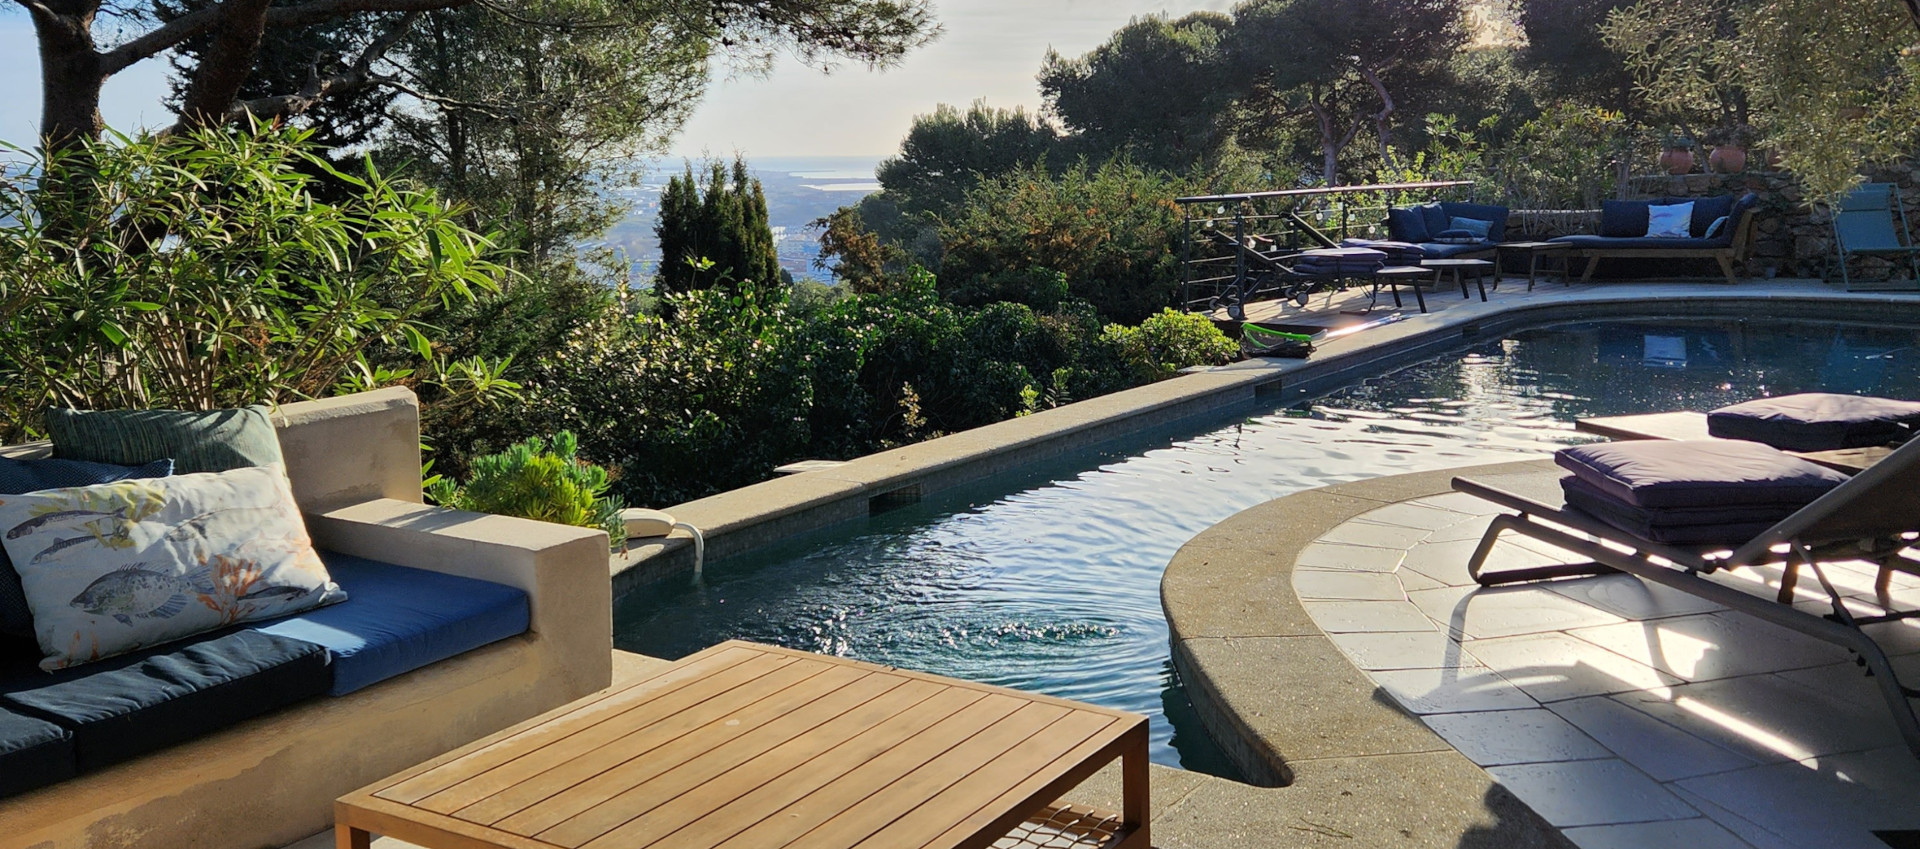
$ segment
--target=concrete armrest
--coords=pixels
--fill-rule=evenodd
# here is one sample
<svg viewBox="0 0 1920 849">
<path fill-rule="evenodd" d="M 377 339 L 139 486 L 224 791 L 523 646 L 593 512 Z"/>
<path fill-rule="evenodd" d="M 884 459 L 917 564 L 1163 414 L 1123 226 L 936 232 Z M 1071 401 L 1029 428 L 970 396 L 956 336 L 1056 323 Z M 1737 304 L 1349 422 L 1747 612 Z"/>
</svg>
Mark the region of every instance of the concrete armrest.
<svg viewBox="0 0 1920 849">
<path fill-rule="evenodd" d="M 588 691 L 608 686 L 612 644 L 610 558 L 608 538 L 604 532 L 538 521 L 459 511 L 393 499 L 376 499 L 307 515 L 308 528 L 317 548 L 398 565 L 462 576 L 518 587 L 529 595 L 531 630 L 570 668 L 578 666 Z"/>
</svg>

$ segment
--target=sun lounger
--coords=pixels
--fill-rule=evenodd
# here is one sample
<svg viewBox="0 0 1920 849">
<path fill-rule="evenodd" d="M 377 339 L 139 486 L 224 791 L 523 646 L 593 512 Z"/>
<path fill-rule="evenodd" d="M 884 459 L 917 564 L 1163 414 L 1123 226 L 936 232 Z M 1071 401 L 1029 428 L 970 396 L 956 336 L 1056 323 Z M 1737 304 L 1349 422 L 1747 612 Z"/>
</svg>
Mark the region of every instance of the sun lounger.
<svg viewBox="0 0 1920 849">
<path fill-rule="evenodd" d="M 1872 676 L 1910 750 L 1920 758 L 1920 727 L 1909 700 L 1920 692 L 1900 685 L 1885 653 L 1862 627 L 1920 615 L 1920 610 L 1865 617 L 1850 611 L 1823 565 L 1843 561 L 1868 561 L 1879 566 L 1878 594 L 1885 600 L 1892 571 L 1920 574 L 1920 563 L 1904 554 L 1920 527 L 1920 440 L 1913 440 L 1853 477 L 1819 484 L 1820 468 L 1755 443 L 1729 441 L 1616 443 L 1583 455 L 1593 468 L 1574 477 L 1588 485 L 1568 488 L 1555 473 L 1454 479 L 1453 488 L 1516 512 L 1496 516 L 1469 562 L 1469 572 L 1483 587 L 1622 571 L 1853 651 Z M 1483 568 L 1501 533 L 1518 533 L 1589 558 L 1592 562 L 1486 573 Z M 1778 599 L 1766 599 L 1705 577 L 1719 570 L 1774 565 L 1784 568 Z M 1832 613 L 1824 617 L 1789 605 L 1800 567 L 1809 568 L 1832 603 Z M 1824 493 L 1774 521 L 1782 506 L 1822 489 Z M 1663 542 L 1648 536 L 1675 538 L 1658 524 L 1684 528 L 1683 542 Z M 1593 504 L 1598 492 L 1600 515 L 1570 502 Z M 1715 470 L 1727 472 L 1724 482 L 1713 480 Z"/>
</svg>

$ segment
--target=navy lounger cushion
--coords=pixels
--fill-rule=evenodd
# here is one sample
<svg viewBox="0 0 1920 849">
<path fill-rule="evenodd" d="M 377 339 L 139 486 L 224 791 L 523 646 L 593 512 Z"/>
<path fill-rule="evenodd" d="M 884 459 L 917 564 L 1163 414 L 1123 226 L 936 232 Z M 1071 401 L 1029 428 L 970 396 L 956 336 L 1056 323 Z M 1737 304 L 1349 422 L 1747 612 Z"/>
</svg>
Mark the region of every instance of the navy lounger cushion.
<svg viewBox="0 0 1920 849">
<path fill-rule="evenodd" d="M 526 632 L 530 620 L 527 596 L 518 588 L 457 576 L 403 567 L 321 551 L 331 577 L 349 594 L 349 601 L 256 626 L 263 633 L 304 640 L 325 646 L 332 656 L 333 678 L 330 693 L 339 696 L 478 647 Z"/>
<path fill-rule="evenodd" d="M 1708 433 L 1724 439 L 1751 440 L 1789 451 L 1818 451 L 1884 445 L 1909 433 L 1909 425 L 1920 422 L 1920 402 L 1830 393 L 1807 393 L 1755 400 L 1726 407 L 1708 413 Z"/>
<path fill-rule="evenodd" d="M 1443 231 L 1447 230 L 1450 217 L 1444 205 L 1440 203 L 1429 203 L 1413 207 L 1414 211 L 1421 216 L 1424 225 L 1429 237 L 1436 235 Z"/>
<path fill-rule="evenodd" d="M 72 734 L 56 724 L 0 708 L 0 797 L 5 797 L 62 781 L 77 774 Z"/>
<path fill-rule="evenodd" d="M 1672 441 L 1646 440 L 1588 445 L 1559 450 L 1555 462 L 1606 495 L 1627 504 L 1648 508 L 1692 508 L 1737 505 L 1806 505 L 1847 479 L 1842 473 L 1754 442 L 1723 440 Z"/>
<path fill-rule="evenodd" d="M 20 494 L 47 489 L 94 485 L 128 479 L 168 477 L 173 469 L 172 459 L 163 459 L 138 466 L 129 466 L 60 459 L 40 459 L 24 460 L 0 457 L 0 496 Z M 33 638 L 32 618 L 19 578 L 4 549 L 0 546 L 0 635 Z"/>
<path fill-rule="evenodd" d="M 1609 237 L 1580 234 L 1552 238 L 1551 242 L 1568 244 L 1579 249 L 1657 249 L 1662 250 L 1691 249 L 1704 250 L 1728 247 L 1731 243 L 1732 235 L 1724 230 L 1713 239 L 1687 239 L 1652 237 L 1643 235 L 1635 237 Z"/>
<path fill-rule="evenodd" d="M 1448 244 L 1435 242 L 1423 243 L 1421 246 L 1425 259 L 1441 259 L 1454 258 L 1465 254 L 1484 253 L 1491 250 L 1491 244 L 1478 240 L 1463 244 Z"/>
<path fill-rule="evenodd" d="M 1602 206 L 1598 236 L 1610 238 L 1644 238 L 1648 231 L 1650 202 L 1644 201 L 1604 200 Z"/>
<path fill-rule="evenodd" d="M 1690 236 L 1694 238 L 1706 238 L 1708 229 L 1715 220 L 1731 215 L 1736 199 L 1731 195 L 1703 198 L 1689 198 L 1671 197 L 1663 199 L 1662 204 L 1693 203 L 1690 225 Z"/>
<path fill-rule="evenodd" d="M 1643 508 L 1621 502 L 1574 476 L 1566 476 L 1561 481 L 1567 504 L 1642 539 L 1673 545 L 1720 545 L 1735 546 L 1745 543 L 1797 510 L 1797 506 L 1773 505 L 1754 505 L 1719 508 Z"/>
<path fill-rule="evenodd" d="M 221 632 L 56 673 L 0 671 L 0 707 L 56 723 L 72 731 L 78 769 L 89 771 L 220 730 L 236 723 L 324 693 L 329 681 L 326 650 L 313 643 L 246 630 Z"/>
<path fill-rule="evenodd" d="M 1498 242 L 1504 240 L 1504 228 L 1510 213 L 1507 207 L 1498 205 L 1457 202 L 1449 202 L 1442 205 L 1448 218 L 1463 218 L 1487 222 L 1488 228 L 1485 237 L 1490 241 Z"/>
</svg>

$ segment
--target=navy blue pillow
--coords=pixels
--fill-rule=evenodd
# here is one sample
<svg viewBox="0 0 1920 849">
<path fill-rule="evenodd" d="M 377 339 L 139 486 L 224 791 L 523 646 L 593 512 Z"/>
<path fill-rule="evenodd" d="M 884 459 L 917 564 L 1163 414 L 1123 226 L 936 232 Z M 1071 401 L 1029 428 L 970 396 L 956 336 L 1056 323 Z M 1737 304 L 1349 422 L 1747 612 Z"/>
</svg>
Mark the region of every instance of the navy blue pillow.
<svg viewBox="0 0 1920 849">
<path fill-rule="evenodd" d="M 1426 231 L 1430 236 L 1438 234 L 1450 228 L 1449 224 L 1450 218 L 1442 204 L 1436 202 L 1416 206 L 1411 209 L 1422 218 Z"/>
<path fill-rule="evenodd" d="M 94 462 L 59 459 L 22 460 L 0 457 L 0 496 L 26 493 L 40 490 L 93 485 L 129 479 L 166 477 L 172 474 L 173 460 L 164 459 L 133 467 Z M 31 614 L 26 602 L 21 583 L 4 549 L 0 545 L 0 634 L 31 638 L 33 634 Z"/>
<path fill-rule="evenodd" d="M 1427 229 L 1424 218 L 1420 213 L 1411 208 L 1389 208 L 1388 213 L 1388 229 L 1391 240 L 1416 244 L 1430 240 L 1431 233 Z"/>
<path fill-rule="evenodd" d="M 1635 238 L 1647 236 L 1650 215 L 1648 201 L 1603 200 L 1598 236 L 1606 237 Z"/>
</svg>

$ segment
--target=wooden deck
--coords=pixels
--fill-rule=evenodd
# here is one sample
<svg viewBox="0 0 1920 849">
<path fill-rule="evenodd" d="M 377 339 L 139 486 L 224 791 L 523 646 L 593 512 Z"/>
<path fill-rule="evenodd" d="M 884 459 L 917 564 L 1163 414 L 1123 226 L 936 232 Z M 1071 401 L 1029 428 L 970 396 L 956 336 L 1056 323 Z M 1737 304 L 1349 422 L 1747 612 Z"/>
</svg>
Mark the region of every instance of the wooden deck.
<svg viewBox="0 0 1920 849">
<path fill-rule="evenodd" d="M 885 849 L 1060 845 L 1147 849 L 1147 727 L 1144 717 L 1053 698 L 767 646 L 731 641 L 685 659 L 656 675 L 555 712 L 343 797 L 336 806 L 337 842 L 342 849 L 365 849 L 373 832 L 429 847 L 539 849 L 587 847 Z M 1113 759 L 1121 758 L 1125 785 L 1123 815 L 1054 806 L 1052 802 Z"/>
</svg>

